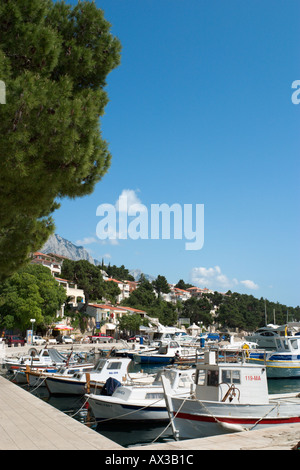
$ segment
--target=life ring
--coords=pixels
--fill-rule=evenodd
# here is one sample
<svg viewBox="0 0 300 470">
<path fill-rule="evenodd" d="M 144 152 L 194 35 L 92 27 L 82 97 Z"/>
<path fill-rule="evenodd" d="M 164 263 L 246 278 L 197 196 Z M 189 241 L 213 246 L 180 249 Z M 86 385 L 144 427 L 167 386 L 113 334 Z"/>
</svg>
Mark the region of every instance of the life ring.
<svg viewBox="0 0 300 470">
<path fill-rule="evenodd" d="M 38 354 L 36 349 L 34 348 L 30 348 L 28 351 L 28 355 L 32 357 L 34 357 Z"/>
<path fill-rule="evenodd" d="M 242 349 L 246 352 L 246 356 L 249 357 L 250 353 L 249 349 L 249 345 L 248 344 L 244 344 L 242 347 Z"/>
</svg>

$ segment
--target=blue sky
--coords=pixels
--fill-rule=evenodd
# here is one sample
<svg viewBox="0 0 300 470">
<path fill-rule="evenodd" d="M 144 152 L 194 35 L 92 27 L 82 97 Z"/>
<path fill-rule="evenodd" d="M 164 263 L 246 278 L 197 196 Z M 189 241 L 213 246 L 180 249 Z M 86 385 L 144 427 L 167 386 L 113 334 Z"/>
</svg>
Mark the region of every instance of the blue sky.
<svg viewBox="0 0 300 470">
<path fill-rule="evenodd" d="M 122 64 L 107 77 L 107 88 L 110 101 L 101 122 L 102 135 L 109 143 L 112 159 L 110 170 L 96 187 L 92 195 L 76 200 L 63 199 L 59 210 L 54 213 L 56 233 L 76 244 L 83 245 L 96 259 L 141 270 L 154 276 L 165 275 L 169 282 L 176 283 L 179 279 L 223 292 L 229 289 L 293 306 L 299 305 L 300 255 L 299 242 L 300 174 L 299 151 L 300 106 L 292 103 L 292 82 L 300 79 L 299 42 L 300 0 L 187 0 L 96 0 L 97 6 L 104 10 L 106 19 L 112 24 L 112 32 L 122 43 Z M 201 250 L 185 250 L 186 240 L 99 240 L 95 231 L 100 218 L 95 215 L 100 204 L 115 204 L 123 190 L 150 209 L 151 204 L 204 204 L 204 244 Z"/>
</svg>

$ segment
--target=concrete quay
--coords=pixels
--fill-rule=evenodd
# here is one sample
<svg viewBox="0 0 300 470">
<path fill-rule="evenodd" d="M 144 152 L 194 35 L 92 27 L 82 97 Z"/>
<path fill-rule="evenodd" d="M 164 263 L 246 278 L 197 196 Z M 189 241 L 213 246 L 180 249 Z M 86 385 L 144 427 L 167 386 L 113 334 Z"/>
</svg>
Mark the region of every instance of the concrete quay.
<svg viewBox="0 0 300 470">
<path fill-rule="evenodd" d="M 120 450 L 122 447 L 60 411 L 6 379 L 0 376 L 0 450 L 116 450 Z"/>
</svg>

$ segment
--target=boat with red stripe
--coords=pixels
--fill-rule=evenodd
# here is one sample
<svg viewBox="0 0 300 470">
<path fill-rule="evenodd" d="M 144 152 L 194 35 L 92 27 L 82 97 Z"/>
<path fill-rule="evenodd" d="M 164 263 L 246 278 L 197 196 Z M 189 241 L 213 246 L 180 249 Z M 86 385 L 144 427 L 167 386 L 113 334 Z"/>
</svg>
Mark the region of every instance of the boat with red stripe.
<svg viewBox="0 0 300 470">
<path fill-rule="evenodd" d="M 300 422 L 300 393 L 276 394 L 268 394 L 268 388 L 266 367 L 246 362 L 246 356 L 243 351 L 235 363 L 224 360 L 220 361 L 221 356 L 217 350 L 210 350 L 205 353 L 204 363 L 198 363 L 196 368 L 195 383 L 191 394 L 187 397 L 176 397 L 169 393 L 168 382 L 164 379 L 165 396 L 175 437 L 181 439 L 189 439 L 233 432 L 245 431 L 284 424 Z"/>
</svg>

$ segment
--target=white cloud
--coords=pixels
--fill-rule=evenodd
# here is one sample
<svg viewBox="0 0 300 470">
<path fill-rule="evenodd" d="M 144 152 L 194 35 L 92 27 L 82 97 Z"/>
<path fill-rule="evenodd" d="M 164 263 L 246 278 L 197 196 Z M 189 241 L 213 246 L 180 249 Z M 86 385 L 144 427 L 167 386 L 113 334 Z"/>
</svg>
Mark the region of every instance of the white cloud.
<svg viewBox="0 0 300 470">
<path fill-rule="evenodd" d="M 123 190 L 118 199 L 116 202 L 115 207 L 117 211 L 122 212 L 128 212 L 128 211 L 131 206 L 138 205 L 140 211 L 144 211 L 147 210 L 145 206 L 141 203 L 141 201 L 137 195 L 136 192 L 139 190 L 124 189 Z"/>
<path fill-rule="evenodd" d="M 241 284 L 245 287 L 249 289 L 257 289 L 260 287 L 251 280 L 239 281 L 235 278 L 230 279 L 229 277 L 222 273 L 221 269 L 218 265 L 214 267 L 207 268 L 203 267 L 196 267 L 192 269 L 190 276 L 191 281 L 195 286 L 203 288 L 205 287 L 214 290 L 224 291 L 231 290 Z"/>
<path fill-rule="evenodd" d="M 74 243 L 78 246 L 86 245 L 94 243 L 98 241 L 95 237 L 86 237 L 81 240 L 78 240 Z"/>
<path fill-rule="evenodd" d="M 258 289 L 260 287 L 257 284 L 250 280 L 243 280 L 245 281 L 241 281 L 239 282 L 245 286 L 245 287 L 249 289 L 254 290 Z"/>
</svg>

